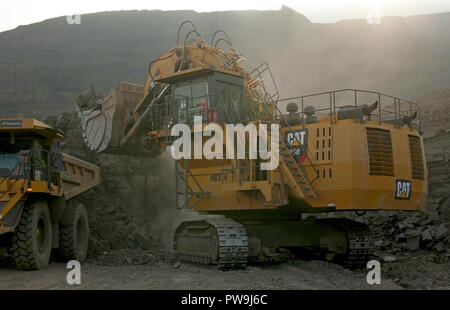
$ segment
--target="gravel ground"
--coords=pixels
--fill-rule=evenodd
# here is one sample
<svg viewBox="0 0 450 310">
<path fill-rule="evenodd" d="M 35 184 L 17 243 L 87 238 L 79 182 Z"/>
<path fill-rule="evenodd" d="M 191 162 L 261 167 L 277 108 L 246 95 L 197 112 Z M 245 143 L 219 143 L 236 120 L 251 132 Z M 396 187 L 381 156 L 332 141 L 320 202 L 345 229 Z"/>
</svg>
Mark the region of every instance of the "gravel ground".
<svg viewBox="0 0 450 310">
<path fill-rule="evenodd" d="M 297 290 L 320 289 L 332 290 L 337 289 L 363 290 L 370 289 L 450 289 L 450 264 L 446 261 L 442 261 L 442 257 L 432 252 L 426 251 L 421 251 L 414 253 L 396 255 L 394 262 L 384 262 L 383 258 L 390 256 L 392 259 L 392 253 L 376 252 L 376 257 L 381 263 L 381 285 L 369 285 L 366 281 L 367 270 L 350 270 L 338 265 L 316 260 L 306 261 L 298 259 L 289 261 L 281 264 L 261 266 L 248 266 L 245 270 L 227 271 L 220 271 L 214 266 L 200 266 L 168 261 L 154 261 L 141 265 L 103 266 L 94 261 L 82 264 L 82 284 L 73 286 L 66 284 L 66 275 L 68 271 L 63 263 L 51 263 L 47 269 L 38 271 L 20 271 L 7 264 L 0 265 L 0 289 L 88 289 L 92 290 L 117 289 L 162 289 L 166 290 L 179 289 L 209 290 L 214 289 L 224 290 L 243 289 L 293 289 Z"/>
<path fill-rule="evenodd" d="M 82 264 L 82 284 L 73 286 L 66 284 L 66 278 L 67 270 L 65 264 L 57 263 L 51 263 L 46 270 L 26 272 L 16 270 L 12 267 L 4 266 L 0 269 L 0 289 L 140 289 L 186 289 L 203 290 L 218 289 L 222 290 L 243 289 L 297 289 L 396 289 L 402 288 L 390 280 L 382 278 L 381 284 L 372 286 L 367 284 L 365 271 L 352 271 L 337 265 L 319 261 L 308 261 L 297 260 L 277 265 L 265 266 L 249 266 L 245 270 L 229 271 L 221 271 L 212 266 L 198 266 L 177 263 L 173 264 L 161 262 L 147 265 L 101 266 L 91 263 Z"/>
</svg>

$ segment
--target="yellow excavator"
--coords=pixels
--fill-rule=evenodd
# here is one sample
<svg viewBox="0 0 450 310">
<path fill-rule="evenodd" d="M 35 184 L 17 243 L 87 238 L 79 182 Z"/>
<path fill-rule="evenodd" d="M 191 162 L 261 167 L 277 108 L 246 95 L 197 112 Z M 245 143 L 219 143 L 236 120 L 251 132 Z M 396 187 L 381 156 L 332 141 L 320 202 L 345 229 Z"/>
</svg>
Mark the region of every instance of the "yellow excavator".
<svg viewBox="0 0 450 310">
<path fill-rule="evenodd" d="M 122 82 L 104 98 L 92 88 L 77 98 L 77 108 L 82 124 L 85 142 L 92 151 L 154 158 L 174 142 L 173 129 L 178 124 L 187 125 L 191 130 L 190 140 L 194 141 L 199 132 L 203 146 L 212 135 L 205 130 L 209 124 L 218 124 L 224 131 L 227 124 L 242 124 L 247 129 L 253 124 L 261 135 L 261 125 L 269 125 L 264 142 L 270 149 L 276 149 L 272 141 L 278 144 L 278 161 L 273 170 L 262 169 L 268 157 L 234 156 L 208 158 L 204 155 L 176 159 L 176 207 L 192 210 L 205 215 L 204 220 L 184 221 L 174 231 L 173 250 L 180 259 L 193 263 L 216 264 L 223 269 L 244 267 L 248 262 L 270 260 L 285 252 L 298 253 L 306 251 L 349 266 L 363 266 L 370 260 L 374 251 L 374 237 L 367 225 L 347 218 L 303 218 L 305 214 L 324 214 L 337 211 L 352 211 L 358 214 L 378 210 L 419 210 L 424 207 L 427 196 L 427 173 L 420 127 L 420 112 L 416 103 L 378 92 L 347 89 L 281 99 L 267 62 L 248 72 L 242 65 L 243 58 L 234 48 L 228 35 L 222 29 L 215 32 L 208 46 L 191 21 L 184 21 L 178 30 L 176 46 L 150 63 L 148 77 L 144 86 Z M 252 151 L 250 131 L 246 130 L 242 144 L 246 156 Z M 220 146 L 228 155 L 234 148 L 224 143 Z M 184 26 L 191 27 L 181 42 L 180 37 Z M 201 116 L 200 126 L 194 122 Z M 275 132 L 271 124 L 279 124 Z M 218 46 L 226 45 L 226 52 Z"/>
</svg>

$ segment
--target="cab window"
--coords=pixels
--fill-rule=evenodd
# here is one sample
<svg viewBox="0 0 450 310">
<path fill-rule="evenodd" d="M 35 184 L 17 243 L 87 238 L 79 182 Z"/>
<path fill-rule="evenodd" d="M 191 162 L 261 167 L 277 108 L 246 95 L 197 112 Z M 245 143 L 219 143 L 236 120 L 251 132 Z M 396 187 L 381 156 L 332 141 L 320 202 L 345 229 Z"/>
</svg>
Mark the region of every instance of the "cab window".
<svg viewBox="0 0 450 310">
<path fill-rule="evenodd" d="M 179 118 L 179 122 L 186 123 L 192 121 L 194 115 L 202 115 L 209 107 L 208 102 L 208 84 L 205 82 L 200 82 L 192 85 L 180 87 L 175 90 L 175 96 L 178 102 Z"/>
</svg>

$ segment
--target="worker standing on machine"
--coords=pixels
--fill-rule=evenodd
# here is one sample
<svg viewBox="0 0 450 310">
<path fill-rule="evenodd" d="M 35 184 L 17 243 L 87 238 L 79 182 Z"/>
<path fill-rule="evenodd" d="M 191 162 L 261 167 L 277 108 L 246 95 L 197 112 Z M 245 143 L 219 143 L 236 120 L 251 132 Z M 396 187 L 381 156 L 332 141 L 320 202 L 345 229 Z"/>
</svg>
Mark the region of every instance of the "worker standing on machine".
<svg viewBox="0 0 450 310">
<path fill-rule="evenodd" d="M 315 108 L 312 106 L 306 106 L 304 109 L 303 113 L 305 114 L 306 118 L 306 124 L 318 123 L 319 121 L 317 118 L 315 114 Z"/>
<path fill-rule="evenodd" d="M 302 125 L 302 120 L 300 116 L 298 114 L 298 107 L 296 103 L 292 102 L 290 102 L 289 104 L 288 102 L 286 109 L 289 114 L 286 116 L 286 120 L 289 125 L 290 126 Z"/>
</svg>

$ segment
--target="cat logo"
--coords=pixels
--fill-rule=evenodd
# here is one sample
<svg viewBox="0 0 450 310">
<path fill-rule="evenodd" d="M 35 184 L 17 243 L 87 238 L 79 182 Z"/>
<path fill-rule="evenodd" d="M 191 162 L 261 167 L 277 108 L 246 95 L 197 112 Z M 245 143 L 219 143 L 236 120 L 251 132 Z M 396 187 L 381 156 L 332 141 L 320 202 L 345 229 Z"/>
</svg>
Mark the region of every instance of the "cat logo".
<svg viewBox="0 0 450 310">
<path fill-rule="evenodd" d="M 396 192 L 395 199 L 404 200 L 409 200 L 411 195 L 412 190 L 412 186 L 410 181 L 402 180 L 396 180 Z"/>
<path fill-rule="evenodd" d="M 287 143 L 290 148 L 290 151 L 296 160 L 298 164 L 302 164 L 306 158 L 307 154 L 308 144 L 308 129 L 303 129 L 299 130 L 290 131 L 286 133 L 286 139 Z"/>
</svg>

